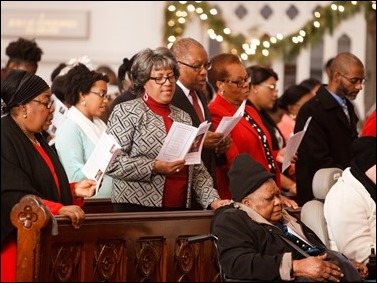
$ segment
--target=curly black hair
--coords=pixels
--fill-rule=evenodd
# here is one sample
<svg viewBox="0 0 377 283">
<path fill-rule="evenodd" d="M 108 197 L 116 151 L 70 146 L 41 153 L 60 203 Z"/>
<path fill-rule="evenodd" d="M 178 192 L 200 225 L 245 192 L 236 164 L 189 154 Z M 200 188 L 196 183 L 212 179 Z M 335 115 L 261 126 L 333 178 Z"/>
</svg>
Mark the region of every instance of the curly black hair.
<svg viewBox="0 0 377 283">
<path fill-rule="evenodd" d="M 130 76 L 131 67 L 136 56 L 136 54 L 131 57 L 131 59 L 125 58 L 124 58 L 122 63 L 119 67 L 118 70 L 118 74 L 117 78 L 118 82 L 118 87 L 121 92 L 125 91 L 124 90 L 123 87 L 123 83 L 126 78 L 126 75 Z"/>
<path fill-rule="evenodd" d="M 75 105 L 79 101 L 80 97 L 80 93 L 84 94 L 88 94 L 90 92 L 91 88 L 97 81 L 102 80 L 106 82 L 110 82 L 108 76 L 98 72 L 89 70 L 85 64 L 79 63 L 70 70 L 65 76 L 65 86 L 64 88 L 66 92 L 65 95 L 66 102 L 71 105 Z"/>
<path fill-rule="evenodd" d="M 6 54 L 9 58 L 9 61 L 22 62 L 38 63 L 41 59 L 41 57 L 43 53 L 42 49 L 38 46 L 34 38 L 33 40 L 29 40 L 24 38 L 20 38 L 16 41 L 14 41 L 9 44 L 6 49 Z"/>
<path fill-rule="evenodd" d="M 51 81 L 53 82 L 54 80 L 67 65 L 66 63 L 61 63 L 52 71 L 51 76 Z"/>
</svg>

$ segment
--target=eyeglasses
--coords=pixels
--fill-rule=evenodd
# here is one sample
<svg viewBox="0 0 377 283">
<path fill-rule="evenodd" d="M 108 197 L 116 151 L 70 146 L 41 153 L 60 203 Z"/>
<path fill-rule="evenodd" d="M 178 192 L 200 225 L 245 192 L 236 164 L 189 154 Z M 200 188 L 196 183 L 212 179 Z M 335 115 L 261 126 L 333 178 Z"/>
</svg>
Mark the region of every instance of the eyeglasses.
<svg viewBox="0 0 377 283">
<path fill-rule="evenodd" d="M 277 91 L 278 91 L 278 89 L 276 85 L 275 84 L 271 84 L 261 83 L 258 85 L 264 86 L 272 90 Z"/>
<path fill-rule="evenodd" d="M 168 79 L 170 83 L 175 83 L 176 81 L 176 76 L 174 75 L 166 77 L 151 77 L 148 79 L 153 80 L 157 83 L 156 84 L 160 85 L 164 85 Z"/>
<path fill-rule="evenodd" d="M 50 109 L 54 103 L 54 101 L 52 100 L 48 102 L 42 102 L 38 100 L 32 100 L 30 101 L 36 102 L 43 105 L 48 109 Z"/>
<path fill-rule="evenodd" d="M 186 66 L 191 68 L 194 69 L 195 72 L 198 72 L 202 70 L 203 68 L 207 70 L 207 71 L 211 69 L 212 67 L 212 63 L 208 62 L 209 63 L 199 66 L 192 65 L 179 61 L 177 62 L 179 63 Z"/>
<path fill-rule="evenodd" d="M 245 78 L 241 80 L 237 81 L 227 80 L 220 80 L 223 82 L 227 83 L 231 83 L 236 84 L 238 88 L 240 88 L 244 87 L 245 84 L 249 85 L 251 81 L 251 79 L 252 78 L 249 77 Z"/>
<path fill-rule="evenodd" d="M 359 83 L 363 85 L 365 84 L 366 80 L 363 78 L 349 78 L 344 75 L 340 73 L 339 74 L 339 75 L 346 79 L 348 82 L 354 85 Z"/>
<path fill-rule="evenodd" d="M 97 95 L 104 99 L 109 99 L 110 96 L 103 92 L 99 92 L 91 91 L 89 92 Z"/>
</svg>

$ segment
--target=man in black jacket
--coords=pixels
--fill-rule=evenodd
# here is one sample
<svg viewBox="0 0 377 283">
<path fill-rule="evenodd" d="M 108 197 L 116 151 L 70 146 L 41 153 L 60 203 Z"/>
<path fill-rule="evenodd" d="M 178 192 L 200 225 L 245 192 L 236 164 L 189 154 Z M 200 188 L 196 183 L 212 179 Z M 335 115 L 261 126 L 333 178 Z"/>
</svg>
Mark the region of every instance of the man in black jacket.
<svg viewBox="0 0 377 283">
<path fill-rule="evenodd" d="M 207 105 L 207 101 L 203 91 L 206 86 L 206 82 L 208 71 L 212 66 L 208 61 L 208 56 L 206 51 L 202 45 L 197 41 L 191 38 L 183 38 L 174 43 L 171 49 L 177 60 L 180 68 L 180 75 L 174 96 L 171 103 L 188 113 L 191 117 L 194 126 L 197 127 L 205 120 L 211 123 L 211 117 Z M 223 134 L 212 132 L 210 128 L 204 141 L 201 157 L 206 167 L 213 179 L 216 189 L 216 164 L 226 164 L 223 159 L 226 158 L 223 154 L 229 149 L 230 141 L 229 137 L 224 138 Z"/>
<path fill-rule="evenodd" d="M 357 126 L 358 119 L 354 108 L 350 100 L 355 100 L 365 81 L 365 71 L 362 63 L 355 55 L 345 52 L 337 55 L 331 65 L 330 80 L 328 85 L 322 85 L 315 96 L 301 107 L 296 120 L 294 132 L 297 133 L 303 129 L 308 118 L 312 118 L 298 150 L 296 166 L 297 202 L 301 206 L 306 202 L 313 199 L 312 184 L 312 180 L 315 173 L 322 168 L 336 167 L 343 170 L 350 165 L 351 157 L 351 148 L 352 142 L 358 137 Z"/>
</svg>

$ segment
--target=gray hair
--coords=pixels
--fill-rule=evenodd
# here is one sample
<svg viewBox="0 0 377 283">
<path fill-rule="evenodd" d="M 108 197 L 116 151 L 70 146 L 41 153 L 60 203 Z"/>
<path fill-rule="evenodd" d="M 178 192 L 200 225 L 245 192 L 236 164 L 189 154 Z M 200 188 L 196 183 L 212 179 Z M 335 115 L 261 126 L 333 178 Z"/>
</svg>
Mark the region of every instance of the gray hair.
<svg viewBox="0 0 377 283">
<path fill-rule="evenodd" d="M 150 79 L 150 75 L 152 70 L 163 70 L 170 69 L 174 71 L 174 76 L 178 79 L 180 73 L 179 72 L 177 61 L 172 53 L 168 48 L 164 47 L 159 47 L 153 50 L 148 48 L 141 51 L 137 54 L 132 65 L 131 70 L 131 78 L 132 84 L 130 90 L 135 96 L 142 94 L 144 91 L 144 86 L 146 82 Z"/>
</svg>

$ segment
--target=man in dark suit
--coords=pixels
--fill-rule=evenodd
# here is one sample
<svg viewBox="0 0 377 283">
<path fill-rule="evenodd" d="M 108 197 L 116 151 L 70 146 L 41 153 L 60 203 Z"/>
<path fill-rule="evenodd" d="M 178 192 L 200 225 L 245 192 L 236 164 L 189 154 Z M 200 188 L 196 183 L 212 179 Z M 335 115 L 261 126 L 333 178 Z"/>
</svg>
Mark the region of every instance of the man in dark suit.
<svg viewBox="0 0 377 283">
<path fill-rule="evenodd" d="M 197 41 L 191 38 L 182 38 L 173 44 L 171 49 L 177 60 L 180 68 L 180 75 L 174 96 L 171 103 L 188 113 L 191 117 L 194 126 L 198 127 L 205 120 L 211 123 L 211 117 L 207 105 L 207 101 L 203 91 L 206 86 L 207 73 L 211 66 L 209 62 L 207 53 L 203 46 Z M 216 189 L 216 179 L 215 172 L 216 164 L 220 164 L 225 157 L 224 153 L 229 149 L 230 141 L 229 137 L 224 138 L 223 134 L 213 132 L 209 130 L 204 141 L 201 157 L 206 167 L 213 179 Z"/>
<path fill-rule="evenodd" d="M 274 181 L 275 175 L 269 172 L 259 163 L 246 153 L 242 153 L 235 158 L 228 173 L 233 202 L 217 209 L 212 222 L 211 233 L 217 237 L 217 244 L 220 264 L 226 277 L 236 280 L 245 280 L 257 282 L 266 281 L 270 282 L 277 281 L 338 281 L 342 279 L 360 281 L 362 277 L 367 276 L 367 269 L 365 265 L 360 263 L 352 263 L 338 252 L 328 250 L 315 233 L 300 221 L 287 213 L 283 208 L 280 190 Z M 333 259 L 340 259 L 336 265 Z"/>
<path fill-rule="evenodd" d="M 303 105 L 300 110 L 297 117 L 294 132 L 303 130 L 305 123 L 310 116 L 312 118 L 307 130 L 298 150 L 298 158 L 296 164 L 297 195 L 296 200 L 299 205 L 302 205 L 313 198 L 312 187 L 312 180 L 316 171 L 322 168 L 335 167 L 344 169 L 350 165 L 351 157 L 351 144 L 358 137 L 357 126 L 358 118 L 355 112 L 353 105 L 350 101 L 355 99 L 362 88 L 365 81 L 365 72 L 363 63 L 354 55 L 350 53 L 344 52 L 337 55 L 331 65 L 330 80 L 328 85 L 322 85 L 317 92 L 316 96 Z"/>
</svg>

